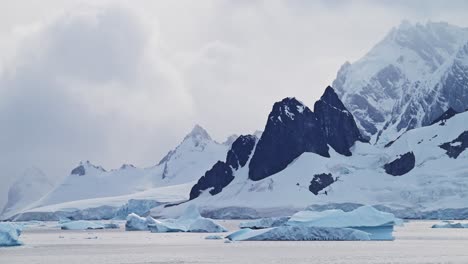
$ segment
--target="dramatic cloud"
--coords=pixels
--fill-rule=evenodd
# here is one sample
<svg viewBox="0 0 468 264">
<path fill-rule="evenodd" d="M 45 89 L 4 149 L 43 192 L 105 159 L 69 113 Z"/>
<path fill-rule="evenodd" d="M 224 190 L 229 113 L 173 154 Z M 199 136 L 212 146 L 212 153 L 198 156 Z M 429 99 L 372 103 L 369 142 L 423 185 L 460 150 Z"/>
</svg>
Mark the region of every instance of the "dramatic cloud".
<svg viewBox="0 0 468 264">
<path fill-rule="evenodd" d="M 248 133 L 263 127 L 272 103 L 286 96 L 296 96 L 310 106 L 319 97 L 325 87 L 332 82 L 338 68 L 347 60 L 354 61 L 364 54 L 394 26 L 405 18 L 413 22 L 444 21 L 462 26 L 468 25 L 466 1 L 308 1 L 304 0 L 232 1 L 213 0 L 191 1 L 108 1 L 62 0 L 3 2 L 0 9 L 0 151 L 0 181 L 5 182 L 0 189 L 0 208 L 9 182 L 26 168 L 35 166 L 56 177 L 63 177 L 81 160 L 90 160 L 111 169 L 127 162 L 142 166 L 152 165 L 181 139 L 195 123 L 200 123 L 219 141 L 231 134 Z"/>
</svg>

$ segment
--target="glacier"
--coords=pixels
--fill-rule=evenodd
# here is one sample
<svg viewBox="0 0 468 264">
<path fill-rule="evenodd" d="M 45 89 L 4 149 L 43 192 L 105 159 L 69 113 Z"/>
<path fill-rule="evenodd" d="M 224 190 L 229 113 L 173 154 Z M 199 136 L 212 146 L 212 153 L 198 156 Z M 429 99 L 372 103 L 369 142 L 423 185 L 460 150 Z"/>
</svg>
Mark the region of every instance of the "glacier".
<svg viewBox="0 0 468 264">
<path fill-rule="evenodd" d="M 0 247 L 14 246 L 18 246 L 23 244 L 19 241 L 19 237 L 21 234 L 21 230 L 22 232 L 21 226 L 11 223 L 1 223 L 0 221 Z"/>
</svg>

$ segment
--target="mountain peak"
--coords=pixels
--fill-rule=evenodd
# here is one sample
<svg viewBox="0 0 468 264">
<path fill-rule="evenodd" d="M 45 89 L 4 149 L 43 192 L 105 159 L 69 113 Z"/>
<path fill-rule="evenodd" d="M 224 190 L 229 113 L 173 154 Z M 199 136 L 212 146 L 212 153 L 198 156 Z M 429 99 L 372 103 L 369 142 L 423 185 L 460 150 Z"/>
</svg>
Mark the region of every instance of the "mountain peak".
<svg viewBox="0 0 468 264">
<path fill-rule="evenodd" d="M 276 122 L 282 122 L 288 120 L 294 120 L 297 114 L 302 115 L 304 111 L 310 112 L 310 109 L 305 106 L 302 102 L 298 100 L 294 97 L 287 97 L 280 101 L 275 103 L 269 117 L 270 120 Z"/>
<path fill-rule="evenodd" d="M 191 138 L 201 140 L 209 140 L 211 141 L 212 139 L 208 133 L 204 128 L 197 124 L 196 124 L 191 131 L 185 138 L 186 139 Z"/>
<path fill-rule="evenodd" d="M 83 176 L 84 175 L 90 170 L 97 170 L 103 172 L 107 171 L 106 170 L 100 166 L 97 166 L 93 164 L 88 160 L 86 161 L 80 161 L 79 166 L 78 166 L 72 170 L 70 174 L 73 175 Z"/>
</svg>

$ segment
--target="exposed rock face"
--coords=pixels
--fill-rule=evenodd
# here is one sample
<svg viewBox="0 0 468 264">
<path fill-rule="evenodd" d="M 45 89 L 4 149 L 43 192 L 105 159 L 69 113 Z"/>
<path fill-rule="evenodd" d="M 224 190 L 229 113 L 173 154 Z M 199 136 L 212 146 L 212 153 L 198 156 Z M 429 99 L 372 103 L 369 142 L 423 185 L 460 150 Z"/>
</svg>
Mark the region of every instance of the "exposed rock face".
<svg viewBox="0 0 468 264">
<path fill-rule="evenodd" d="M 209 170 L 204 174 L 192 188 L 190 194 L 190 199 L 194 199 L 200 195 L 201 191 L 210 189 L 210 194 L 214 195 L 218 193 L 234 179 L 233 171 L 245 166 L 255 146 L 256 141 L 256 137 L 251 135 L 246 135 L 236 138 L 227 154 L 226 161 L 219 161 Z"/>
<path fill-rule="evenodd" d="M 446 153 L 449 157 L 454 158 L 456 159 L 468 146 L 468 131 L 465 131 L 461 134 L 457 137 L 457 138 L 450 142 L 445 143 L 439 146 L 443 149 L 447 151 Z"/>
<path fill-rule="evenodd" d="M 305 152 L 311 152 L 316 153 L 322 156 L 329 157 L 327 142 L 319 121 L 316 115 L 310 109 L 294 98 L 286 98 L 281 101 L 274 104 L 273 108 L 270 114 L 264 131 L 261 138 L 258 143 L 254 154 L 249 165 L 249 178 L 253 180 L 260 180 L 276 173 L 284 169 L 295 159 Z"/>
<path fill-rule="evenodd" d="M 334 90 L 329 85 L 325 91 L 320 100 L 315 103 L 314 107 L 314 111 L 318 118 L 323 129 L 327 142 L 334 150 L 343 155 L 351 156 L 350 146 L 351 148 L 356 141 L 365 141 L 360 132 L 357 126 L 353 116 L 346 108 L 338 97 Z"/>
<path fill-rule="evenodd" d="M 220 192 L 222 188 L 228 185 L 234 178 L 232 170 L 225 162 L 219 161 L 210 169 L 206 172 L 204 176 L 200 178 L 198 182 L 192 188 L 190 194 L 190 199 L 193 199 L 199 196 L 201 191 L 206 190 L 211 188 L 210 194 L 214 195 Z"/>
<path fill-rule="evenodd" d="M 459 113 L 460 112 L 455 111 L 453 108 L 449 107 L 449 109 L 443 113 L 440 117 L 436 118 L 430 125 L 432 125 L 440 122 L 440 125 L 444 125 L 446 120 L 447 120 Z"/>
<path fill-rule="evenodd" d="M 78 166 L 71 171 L 71 175 L 75 175 L 82 176 L 86 174 L 87 170 L 87 169 L 96 170 L 103 172 L 105 172 L 107 171 L 100 166 L 98 166 L 94 165 L 88 161 L 84 162 L 80 162 L 79 166 Z"/>
<path fill-rule="evenodd" d="M 310 184 L 309 189 L 313 194 L 318 195 L 319 192 L 324 189 L 330 185 L 335 182 L 335 180 L 332 175 L 331 173 L 325 174 L 327 173 L 324 173 L 315 175 L 314 176 Z"/>
<path fill-rule="evenodd" d="M 85 169 L 83 165 L 79 165 L 78 167 L 74 168 L 71 172 L 72 175 L 76 175 L 81 176 L 85 175 L 86 171 L 85 173 Z"/>
<path fill-rule="evenodd" d="M 391 162 L 384 165 L 384 168 L 386 172 L 387 173 L 394 176 L 399 176 L 403 175 L 407 173 L 413 169 L 415 165 L 415 157 L 413 153 L 414 152 L 407 152 Z"/>
<path fill-rule="evenodd" d="M 236 170 L 241 167 L 245 166 L 252 152 L 256 142 L 256 137 L 252 135 L 248 135 L 244 136 L 239 136 L 232 144 L 232 148 L 228 151 L 226 159 L 226 163 L 234 169 Z"/>
</svg>

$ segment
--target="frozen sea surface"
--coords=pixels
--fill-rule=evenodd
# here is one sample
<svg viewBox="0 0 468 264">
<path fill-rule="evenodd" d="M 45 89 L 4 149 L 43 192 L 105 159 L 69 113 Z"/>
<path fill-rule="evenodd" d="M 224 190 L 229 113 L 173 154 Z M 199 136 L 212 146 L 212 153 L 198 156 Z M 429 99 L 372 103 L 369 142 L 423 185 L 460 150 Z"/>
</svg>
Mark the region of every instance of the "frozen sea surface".
<svg viewBox="0 0 468 264">
<path fill-rule="evenodd" d="M 123 228 L 116 230 L 97 230 L 85 231 L 61 230 L 54 224 L 32 226 L 25 229 L 21 238 L 25 245 L 20 247 L 0 248 L 0 263 L 49 263 L 53 264 L 114 263 L 256 263 L 344 263 L 348 264 L 385 263 L 397 264 L 402 263 L 468 263 L 468 229 L 434 229 L 430 227 L 439 221 L 413 221 L 396 228 L 394 241 L 362 241 L 344 242 L 322 241 L 292 242 L 253 241 L 226 243 L 222 240 L 205 240 L 207 234 L 185 233 L 152 233 L 145 231 L 125 232 Z M 240 221 L 219 221 L 219 223 L 232 231 L 236 230 Z"/>
</svg>

